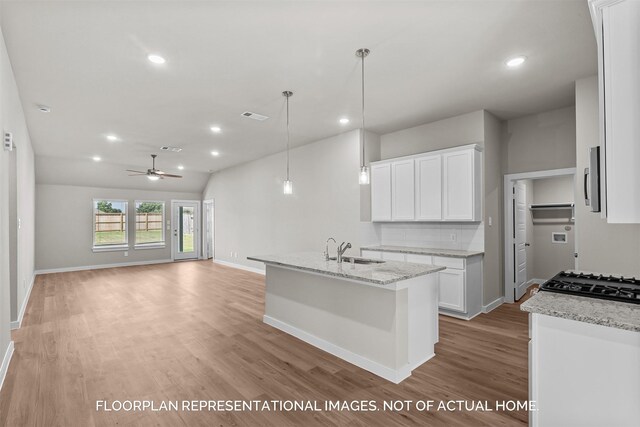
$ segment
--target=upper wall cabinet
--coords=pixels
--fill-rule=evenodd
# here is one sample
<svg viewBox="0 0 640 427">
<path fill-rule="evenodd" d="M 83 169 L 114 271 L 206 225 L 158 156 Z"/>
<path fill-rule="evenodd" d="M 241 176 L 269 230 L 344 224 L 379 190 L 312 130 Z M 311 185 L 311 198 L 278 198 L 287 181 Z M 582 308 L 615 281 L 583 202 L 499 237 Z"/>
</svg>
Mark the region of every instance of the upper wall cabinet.
<svg viewBox="0 0 640 427">
<path fill-rule="evenodd" d="M 414 159 L 408 159 L 391 163 L 392 173 L 392 189 L 391 193 L 392 199 L 392 204 L 391 217 L 393 221 L 412 221 L 415 217 L 415 207 L 414 170 Z"/>
<path fill-rule="evenodd" d="M 598 46 L 601 162 L 601 192 L 602 211 L 609 223 L 640 223 L 640 193 L 637 186 L 640 181 L 640 94 L 640 24 L 640 2 L 633 0 L 589 0 Z"/>
<path fill-rule="evenodd" d="M 480 160 L 480 153 L 474 149 L 467 149 L 454 152 L 447 152 L 442 155 L 443 161 L 443 219 L 451 221 L 478 221 L 482 218 L 480 197 L 481 191 L 481 176 L 477 171 L 481 169 Z"/>
<path fill-rule="evenodd" d="M 372 221 L 432 222 L 449 221 L 453 222 L 482 221 L 481 199 L 482 193 L 482 160 L 480 146 L 473 144 L 465 146 L 377 162 L 371 164 L 372 217 Z"/>
<path fill-rule="evenodd" d="M 415 184 L 416 194 L 415 206 L 416 210 L 415 219 L 419 221 L 438 221 L 442 220 L 442 154 L 436 154 L 419 157 L 415 159 L 416 180 Z"/>
<path fill-rule="evenodd" d="M 371 165 L 371 205 L 372 213 L 371 215 L 372 221 L 391 221 L 392 217 L 391 208 L 391 163 L 379 163 Z"/>
</svg>

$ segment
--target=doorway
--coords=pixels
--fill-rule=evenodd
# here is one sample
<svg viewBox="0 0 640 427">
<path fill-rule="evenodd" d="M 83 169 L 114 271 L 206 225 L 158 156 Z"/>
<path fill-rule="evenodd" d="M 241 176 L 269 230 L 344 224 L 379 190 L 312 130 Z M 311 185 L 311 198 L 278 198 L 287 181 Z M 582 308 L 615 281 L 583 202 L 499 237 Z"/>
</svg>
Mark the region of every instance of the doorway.
<svg viewBox="0 0 640 427">
<path fill-rule="evenodd" d="M 513 303 L 523 297 L 529 286 L 542 283 L 562 270 L 576 268 L 576 251 L 574 214 L 575 190 L 575 168 L 562 169 L 505 175 L 504 180 L 504 288 L 505 302 Z"/>
<path fill-rule="evenodd" d="M 215 258 L 214 243 L 215 242 L 214 235 L 215 230 L 214 223 L 214 200 L 205 200 L 203 203 L 203 259 L 211 259 Z"/>
<path fill-rule="evenodd" d="M 173 260 L 186 260 L 199 258 L 200 234 L 199 219 L 200 201 L 172 201 L 172 256 Z"/>
</svg>

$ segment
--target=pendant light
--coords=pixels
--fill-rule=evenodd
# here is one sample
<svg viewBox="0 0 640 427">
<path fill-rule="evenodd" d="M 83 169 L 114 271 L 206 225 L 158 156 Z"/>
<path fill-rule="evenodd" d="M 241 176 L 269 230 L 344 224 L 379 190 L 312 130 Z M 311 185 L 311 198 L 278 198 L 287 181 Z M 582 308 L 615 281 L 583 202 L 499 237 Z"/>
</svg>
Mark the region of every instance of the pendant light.
<svg viewBox="0 0 640 427">
<path fill-rule="evenodd" d="M 286 179 L 283 186 L 283 193 L 286 195 L 291 195 L 293 192 L 293 187 L 291 179 L 290 181 L 289 166 L 290 134 L 289 127 L 289 99 L 294 93 L 290 91 L 285 91 L 281 93 L 286 99 L 286 115 L 287 137 L 286 164 Z"/>
<path fill-rule="evenodd" d="M 356 50 L 356 56 L 361 58 L 362 88 L 362 118 L 361 141 L 361 146 L 362 152 L 359 179 L 359 185 L 366 185 L 370 183 L 369 168 L 365 164 L 365 87 L 364 60 L 369 54 L 371 50 L 364 48 Z"/>
</svg>

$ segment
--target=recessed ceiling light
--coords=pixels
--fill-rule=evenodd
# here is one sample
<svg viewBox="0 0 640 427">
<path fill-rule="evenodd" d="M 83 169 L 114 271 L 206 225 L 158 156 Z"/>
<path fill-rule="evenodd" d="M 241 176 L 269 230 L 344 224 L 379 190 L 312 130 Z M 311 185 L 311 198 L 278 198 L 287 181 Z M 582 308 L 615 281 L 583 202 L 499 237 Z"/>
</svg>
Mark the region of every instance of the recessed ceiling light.
<svg viewBox="0 0 640 427">
<path fill-rule="evenodd" d="M 147 56 L 148 60 L 155 64 L 164 64 L 166 61 L 166 59 L 156 54 L 151 54 Z"/>
<path fill-rule="evenodd" d="M 107 135 L 106 138 L 110 141 L 115 142 L 113 141 L 118 141 L 119 139 L 116 135 L 110 134 L 111 135 Z"/>
<path fill-rule="evenodd" d="M 341 124 L 345 124 L 349 123 L 349 119 L 347 118 L 340 118 L 339 121 Z"/>
<path fill-rule="evenodd" d="M 37 108 L 40 112 L 47 113 L 51 112 L 51 108 L 47 106 L 43 105 L 37 105 Z"/>
<path fill-rule="evenodd" d="M 183 165 L 179 165 L 176 167 L 180 170 L 184 170 L 184 166 Z"/>
<path fill-rule="evenodd" d="M 93 155 L 92 160 L 96 162 L 99 162 L 103 159 L 99 156 L 94 156 Z"/>
<path fill-rule="evenodd" d="M 214 150 L 215 151 L 211 151 L 211 155 L 216 157 L 220 155 L 220 153 L 219 152 Z"/>
<path fill-rule="evenodd" d="M 521 65 L 526 61 L 526 57 L 524 56 L 519 56 L 508 59 L 506 62 L 507 67 L 511 68 L 515 68 L 520 66 Z"/>
<path fill-rule="evenodd" d="M 212 132 L 217 133 L 221 132 L 221 128 L 218 126 L 211 126 L 210 128 Z"/>
</svg>

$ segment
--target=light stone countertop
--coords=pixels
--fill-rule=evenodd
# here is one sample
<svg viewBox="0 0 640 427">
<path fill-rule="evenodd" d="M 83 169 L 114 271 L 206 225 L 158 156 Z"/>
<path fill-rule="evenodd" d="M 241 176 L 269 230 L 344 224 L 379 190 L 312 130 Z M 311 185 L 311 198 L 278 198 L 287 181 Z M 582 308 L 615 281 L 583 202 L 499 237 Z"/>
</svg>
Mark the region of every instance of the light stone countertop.
<svg viewBox="0 0 640 427">
<path fill-rule="evenodd" d="M 640 305 L 636 304 L 613 301 L 544 291 L 539 291 L 519 307 L 524 311 L 600 325 L 632 331 L 640 332 Z"/>
<path fill-rule="evenodd" d="M 361 250 L 380 251 L 414 254 L 461 258 L 468 258 L 470 257 L 485 254 L 481 251 L 469 251 L 448 249 L 428 248 L 387 245 L 377 245 L 375 246 L 361 247 Z"/>
<path fill-rule="evenodd" d="M 439 266 L 392 261 L 386 261 L 382 263 L 364 264 L 352 264 L 346 261 L 339 265 L 335 260 L 326 261 L 323 254 L 319 252 L 300 252 L 298 253 L 246 257 L 247 259 L 268 264 L 292 268 L 347 279 L 367 282 L 381 285 L 385 285 L 440 271 L 446 269 Z"/>
</svg>

